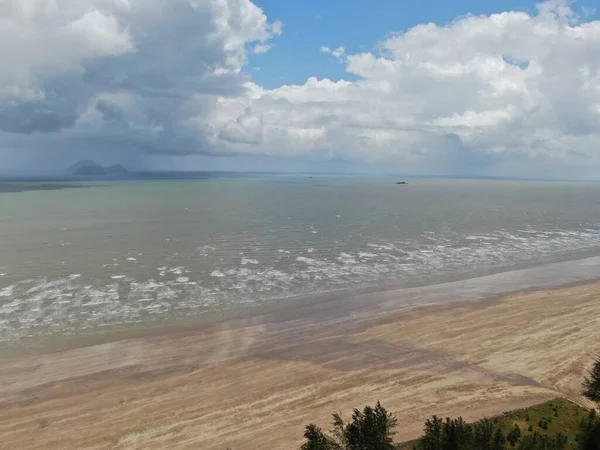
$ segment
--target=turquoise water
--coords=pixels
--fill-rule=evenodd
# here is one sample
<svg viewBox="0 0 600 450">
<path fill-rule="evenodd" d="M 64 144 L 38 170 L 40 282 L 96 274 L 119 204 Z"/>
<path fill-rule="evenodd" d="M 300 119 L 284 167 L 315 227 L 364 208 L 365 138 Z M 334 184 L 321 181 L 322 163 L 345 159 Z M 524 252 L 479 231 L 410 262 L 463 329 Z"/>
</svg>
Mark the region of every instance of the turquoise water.
<svg viewBox="0 0 600 450">
<path fill-rule="evenodd" d="M 430 285 L 448 280 L 474 277 L 501 271 L 600 254 L 600 184 L 465 180 L 414 180 L 405 186 L 395 186 L 393 180 L 343 177 L 291 176 L 220 178 L 198 181 L 156 180 L 94 183 L 81 188 L 0 193 L 0 342 L 13 343 L 25 338 L 78 333 L 95 333 L 115 325 L 136 326 L 168 320 L 192 320 L 219 312 L 226 312 L 329 291 L 384 286 Z"/>
</svg>

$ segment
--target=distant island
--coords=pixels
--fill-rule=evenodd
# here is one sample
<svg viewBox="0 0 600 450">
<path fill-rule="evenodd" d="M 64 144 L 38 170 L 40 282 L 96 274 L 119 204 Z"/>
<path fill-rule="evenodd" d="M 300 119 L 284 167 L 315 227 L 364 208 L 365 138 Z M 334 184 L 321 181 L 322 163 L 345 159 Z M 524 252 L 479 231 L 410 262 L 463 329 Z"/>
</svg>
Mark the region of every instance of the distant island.
<svg viewBox="0 0 600 450">
<path fill-rule="evenodd" d="M 121 177 L 127 175 L 128 173 L 127 169 L 120 164 L 104 167 L 90 160 L 84 160 L 76 163 L 67 169 L 67 175 L 77 177 Z"/>
</svg>

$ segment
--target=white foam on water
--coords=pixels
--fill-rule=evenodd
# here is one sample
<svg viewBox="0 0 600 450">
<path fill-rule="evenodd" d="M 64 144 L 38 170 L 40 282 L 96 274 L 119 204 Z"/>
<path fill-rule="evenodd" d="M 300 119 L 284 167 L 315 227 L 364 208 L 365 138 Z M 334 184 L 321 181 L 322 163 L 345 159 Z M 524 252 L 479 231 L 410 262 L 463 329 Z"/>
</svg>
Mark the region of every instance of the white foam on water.
<svg viewBox="0 0 600 450">
<path fill-rule="evenodd" d="M 127 261 L 136 261 L 138 260 L 134 257 L 129 257 L 128 256 Z"/>
<path fill-rule="evenodd" d="M 0 290 L 0 297 L 11 297 L 13 294 L 14 289 L 14 285 L 12 285 L 1 289 Z"/>
<path fill-rule="evenodd" d="M 216 251 L 216 247 L 215 247 L 211 245 L 203 245 L 205 246 L 197 247 L 195 252 L 201 256 L 207 256 L 212 253 Z"/>
<path fill-rule="evenodd" d="M 156 291 L 156 295 L 158 300 L 166 300 L 175 299 L 179 296 L 180 292 L 179 290 L 173 288 L 169 285 L 165 285 Z M 168 307 L 168 305 L 163 303 L 163 307 Z"/>
<path fill-rule="evenodd" d="M 255 259 L 247 258 L 242 258 L 240 264 L 243 265 L 252 264 L 250 265 L 255 265 L 259 264 L 259 261 Z"/>
<path fill-rule="evenodd" d="M 336 258 L 344 264 L 358 264 L 358 263 L 357 259 L 353 256 L 347 253 L 341 253 L 339 257 Z"/>
<path fill-rule="evenodd" d="M 465 237 L 466 240 L 470 240 L 487 241 L 496 241 L 500 238 L 493 236 L 486 236 L 474 235 L 470 235 Z"/>
<path fill-rule="evenodd" d="M 395 245 L 391 244 L 374 244 L 370 243 L 366 245 L 369 247 L 378 250 L 388 250 L 386 251 L 394 250 L 396 249 Z"/>
<path fill-rule="evenodd" d="M 440 276 L 467 273 L 477 267 L 503 268 L 519 262 L 525 262 L 567 250 L 586 249 L 600 244 L 600 231 L 591 228 L 583 231 L 563 230 L 528 230 L 514 231 L 500 230 L 488 233 L 461 235 L 457 233 L 427 233 L 427 239 L 378 241 L 367 243 L 353 242 L 351 247 L 340 237 L 337 242 L 315 248 L 311 247 L 288 258 L 291 250 L 279 249 L 253 242 L 250 247 L 224 248 L 214 260 L 208 258 L 200 268 L 190 265 L 202 278 L 192 281 L 185 275 L 191 271 L 183 265 L 170 268 L 166 265 L 157 268 L 155 279 L 135 279 L 125 273 L 111 276 L 113 283 L 105 284 L 77 273 L 61 278 L 36 278 L 20 281 L 0 291 L 3 303 L 0 307 L 0 341 L 19 339 L 26 336 L 104 327 L 116 323 L 137 323 L 169 313 L 187 315 L 193 310 L 201 314 L 214 308 L 231 309 L 242 303 L 256 303 L 297 295 L 310 294 L 357 285 L 392 281 L 400 283 L 404 281 L 428 283 Z M 580 273 L 568 275 L 575 279 L 585 279 L 593 270 L 575 265 Z M 170 256 L 169 265 L 184 263 L 184 256 Z M 258 259 L 236 256 L 246 250 L 254 255 L 260 255 Z M 517 278 L 520 283 L 530 285 L 530 280 Z M 216 247 L 199 247 L 207 252 Z M 283 256 L 273 258 L 273 251 Z M 569 277 L 559 272 L 560 279 Z M 197 249 L 192 252 L 197 257 Z"/>
<path fill-rule="evenodd" d="M 304 263 L 310 265 L 317 265 L 318 263 L 318 261 L 312 258 L 305 257 L 301 256 L 300 256 L 296 258 L 296 261 Z"/>
<path fill-rule="evenodd" d="M 359 258 L 367 259 L 376 258 L 380 255 L 368 252 L 358 252 L 357 254 Z"/>
</svg>

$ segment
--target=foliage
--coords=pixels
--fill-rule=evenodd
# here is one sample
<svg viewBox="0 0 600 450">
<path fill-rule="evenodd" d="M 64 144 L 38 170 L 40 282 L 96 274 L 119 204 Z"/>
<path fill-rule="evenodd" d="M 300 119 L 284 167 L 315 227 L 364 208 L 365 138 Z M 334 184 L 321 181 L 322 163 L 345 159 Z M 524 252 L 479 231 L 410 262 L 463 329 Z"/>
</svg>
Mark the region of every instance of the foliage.
<svg viewBox="0 0 600 450">
<path fill-rule="evenodd" d="M 482 450 L 492 450 L 494 442 L 495 434 L 495 429 L 494 425 L 492 421 L 488 419 L 484 419 L 479 422 L 473 425 L 474 431 L 473 442 L 476 447 Z"/>
<path fill-rule="evenodd" d="M 443 448 L 444 437 L 443 434 L 443 420 L 437 416 L 433 416 L 432 419 L 428 419 L 425 423 L 424 428 L 424 434 L 421 440 L 421 446 L 423 450 L 435 450 Z"/>
<path fill-rule="evenodd" d="M 512 430 L 508 433 L 507 438 L 507 440 L 511 446 L 511 447 L 515 447 L 517 443 L 521 437 L 521 431 L 518 425 L 516 424 L 515 424 Z"/>
<path fill-rule="evenodd" d="M 514 448 L 518 450 L 600 450 L 600 417 L 565 399 L 555 399 L 549 402 L 524 409 L 512 411 L 495 417 L 468 424 L 461 419 L 445 419 L 435 416 L 425 422 L 422 437 L 418 440 L 399 445 L 396 449 L 409 450 L 504 450 L 508 448 Z M 374 408 L 366 407 L 361 411 L 355 409 L 351 419 L 346 423 L 339 414 L 333 414 L 333 426 L 330 433 L 325 433 L 314 424 L 307 426 L 304 435 L 306 440 L 302 450 L 387 450 L 395 448 L 392 440 L 397 419 L 389 413 L 378 403 Z M 510 435 L 515 436 L 518 427 L 520 436 L 516 442 L 515 447 L 511 447 L 505 436 Z M 542 429 L 535 425 L 541 421 L 546 422 L 547 429 Z M 547 419 L 555 414 L 559 416 L 553 420 Z"/>
<path fill-rule="evenodd" d="M 367 406 L 361 411 L 357 409 L 353 410 L 352 420 L 346 424 L 340 414 L 333 414 L 333 428 L 331 432 L 331 437 L 324 434 L 321 429 L 314 424 L 310 424 L 306 427 L 304 435 L 306 441 L 301 450 L 394 450 L 393 438 L 397 422 L 396 418 L 383 407 L 379 401 L 375 407 Z"/>
<path fill-rule="evenodd" d="M 559 399 L 526 409 L 513 411 L 490 419 L 484 419 L 473 424 L 468 424 L 460 417 L 456 419 L 433 417 L 425 422 L 423 436 L 418 440 L 398 446 L 397 449 L 439 450 L 505 450 L 507 443 L 518 450 L 600 450 L 600 418 L 595 411 L 589 411 L 565 399 Z M 345 423 L 340 414 L 333 414 L 333 426 L 330 437 L 314 424 L 307 425 L 304 434 L 305 442 L 301 450 L 392 450 L 396 448 L 393 442 L 397 420 L 395 416 L 387 412 L 378 401 L 375 407 L 365 406 L 362 411 L 355 409 L 350 422 Z M 600 358 L 598 358 L 582 384 L 584 396 L 600 404 Z M 539 428 L 534 431 L 535 422 Z"/>
<path fill-rule="evenodd" d="M 521 432 L 521 439 L 535 432 L 550 436 L 554 436 L 561 432 L 568 437 L 567 450 L 576 450 L 578 447 L 575 438 L 579 430 L 581 418 L 587 416 L 588 412 L 586 409 L 564 398 L 558 398 L 547 402 L 523 409 L 507 412 L 497 417 L 499 425 L 504 433 L 507 434 L 512 430 L 515 424 L 519 425 Z M 547 429 L 538 427 L 540 420 L 547 421 Z M 552 416 L 557 412 L 558 418 Z M 548 418 L 553 418 L 549 422 Z M 511 448 L 508 443 L 507 448 Z"/>
<path fill-rule="evenodd" d="M 535 432 L 531 435 L 527 435 L 522 438 L 519 443 L 518 450 L 565 450 L 568 440 L 566 436 L 560 433 L 553 437 Z"/>
<path fill-rule="evenodd" d="M 502 431 L 492 420 L 485 419 L 472 425 L 465 422 L 462 418 L 454 419 L 447 418 L 445 421 L 434 415 L 431 419 L 427 420 L 424 427 L 424 433 L 420 441 L 420 448 L 424 450 L 504 450 L 506 440 Z"/>
<path fill-rule="evenodd" d="M 596 450 L 600 449 L 600 419 L 595 411 L 591 410 L 586 418 L 583 419 L 580 424 L 580 430 L 577 435 L 576 440 L 581 450 Z"/>
<path fill-rule="evenodd" d="M 344 437 L 344 441 L 347 450 L 390 450 L 394 449 L 393 438 L 397 421 L 395 417 L 387 412 L 378 401 L 374 409 L 367 405 L 362 412 L 357 409 L 353 411 L 352 421 L 343 428 L 343 423 L 339 417 L 340 423 L 339 425 L 341 433 Z"/>
<path fill-rule="evenodd" d="M 585 378 L 582 387 L 583 387 L 582 394 L 589 399 L 597 403 L 600 403 L 600 358 L 596 359 L 592 368 L 589 372 L 588 377 Z"/>
<path fill-rule="evenodd" d="M 325 435 L 319 427 L 312 423 L 308 425 L 307 424 L 304 434 L 305 439 L 307 440 L 305 444 L 300 448 L 303 450 L 332 450 L 340 448 L 332 439 Z"/>
</svg>

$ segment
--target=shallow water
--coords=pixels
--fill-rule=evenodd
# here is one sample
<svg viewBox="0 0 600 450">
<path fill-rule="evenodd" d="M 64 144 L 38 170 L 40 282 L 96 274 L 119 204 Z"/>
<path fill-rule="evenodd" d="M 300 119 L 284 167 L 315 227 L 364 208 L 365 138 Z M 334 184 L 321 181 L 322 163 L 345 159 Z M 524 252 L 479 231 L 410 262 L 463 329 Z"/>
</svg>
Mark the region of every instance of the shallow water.
<svg viewBox="0 0 600 450">
<path fill-rule="evenodd" d="M 0 340 L 9 345 L 24 338 L 77 333 L 95 333 L 117 324 L 135 326 L 200 318 L 268 304 L 286 298 L 344 289 L 364 289 L 375 286 L 403 286 L 426 285 L 565 260 L 575 260 L 600 253 L 600 184 L 462 180 L 414 180 L 405 186 L 396 186 L 393 179 L 285 176 L 227 178 L 218 176 L 200 180 L 151 180 L 100 182 L 79 189 L 39 190 L 0 193 Z M 505 282 L 512 285 L 517 278 L 509 276 Z"/>
</svg>

